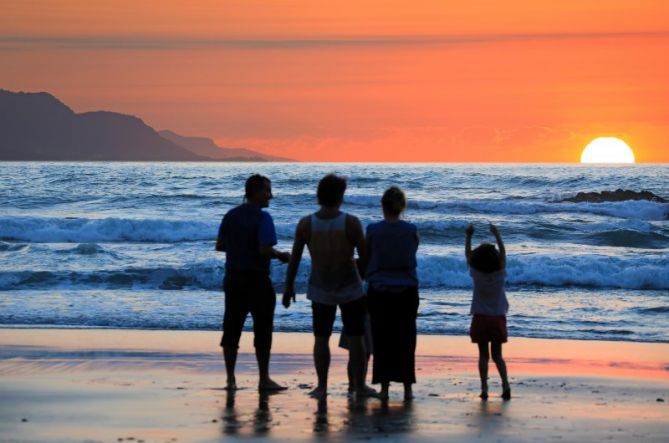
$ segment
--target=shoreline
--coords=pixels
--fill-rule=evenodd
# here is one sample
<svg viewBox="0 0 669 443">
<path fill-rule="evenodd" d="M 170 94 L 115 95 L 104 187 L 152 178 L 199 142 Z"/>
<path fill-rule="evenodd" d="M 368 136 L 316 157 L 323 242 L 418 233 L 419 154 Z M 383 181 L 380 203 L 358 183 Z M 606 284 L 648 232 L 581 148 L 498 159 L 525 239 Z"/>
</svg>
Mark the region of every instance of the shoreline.
<svg viewBox="0 0 669 443">
<path fill-rule="evenodd" d="M 184 332 L 221 333 L 220 329 L 175 329 L 153 328 L 107 326 L 66 325 L 30 324 L 1 324 L 0 331 L 25 330 L 65 330 L 63 331 L 75 330 L 92 331 L 90 330 L 111 331 L 127 331 L 150 332 Z M 547 337 L 514 336 L 510 336 L 508 339 L 562 341 L 579 342 L 612 343 L 629 343 L 669 345 L 669 340 L 663 341 L 637 340 L 617 338 L 613 339 L 569 338 Z M 419 332 L 418 337 L 460 337 L 465 336 L 462 334 L 436 333 L 423 333 Z M 304 334 L 311 335 L 311 331 L 296 331 L 276 330 L 275 328 L 274 334 Z M 242 333 L 252 333 L 252 329 L 244 329 Z M 333 329 L 333 336 L 340 334 L 334 329 Z"/>
<path fill-rule="evenodd" d="M 252 333 L 243 333 L 237 368 L 239 391 L 232 395 L 222 389 L 225 377 L 218 331 L 160 331 L 100 329 L 0 329 L 0 441 L 212 441 L 228 440 L 297 441 L 362 439 L 376 441 L 451 441 L 472 442 L 491 438 L 503 442 L 525 442 L 547 440 L 582 442 L 619 441 L 663 442 L 669 432 L 669 344 L 511 338 L 504 348 L 514 396 L 508 403 L 500 399 L 501 388 L 493 363 L 490 368 L 491 399 L 485 403 L 478 399 L 477 349 L 466 336 L 419 336 L 416 361 L 417 381 L 414 402 L 402 402 L 400 386 L 392 384 L 390 401 L 384 405 L 378 399 L 357 400 L 347 397 L 346 352 L 336 347 L 338 334 L 331 337 L 332 361 L 328 399 L 320 403 L 305 395 L 316 381 L 311 352 L 314 337 L 306 333 L 275 333 L 271 369 L 272 377 L 290 389 L 272 396 L 256 392 L 257 370 L 252 345 Z"/>
<path fill-rule="evenodd" d="M 603 377 L 618 377 L 669 380 L 669 343 L 661 343 L 510 337 L 509 342 L 504 345 L 504 353 L 507 363 L 523 374 L 536 371 L 542 373 L 559 373 L 563 371 L 575 374 Z M 221 351 L 219 345 L 221 331 L 116 329 L 23 328 L 0 328 L 0 349 L 6 358 L 8 347 L 17 351 L 21 348 L 82 352 L 96 353 L 159 352 L 219 359 Z M 419 335 L 417 339 L 416 357 L 435 361 L 443 360 L 464 370 L 476 371 L 477 349 L 467 336 Z M 272 355 L 311 355 L 312 334 L 303 332 L 274 332 Z M 240 344 L 240 353 L 253 353 L 253 335 L 251 331 L 244 331 Z M 344 357 L 348 352 L 337 346 L 339 334 L 333 333 L 330 342 L 332 356 Z"/>
</svg>

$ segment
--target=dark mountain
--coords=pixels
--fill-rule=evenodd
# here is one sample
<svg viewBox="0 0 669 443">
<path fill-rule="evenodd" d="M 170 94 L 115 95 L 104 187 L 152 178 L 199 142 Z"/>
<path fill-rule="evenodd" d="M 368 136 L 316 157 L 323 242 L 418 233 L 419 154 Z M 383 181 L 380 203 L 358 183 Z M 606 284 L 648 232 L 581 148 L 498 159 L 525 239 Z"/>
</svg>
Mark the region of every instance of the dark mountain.
<svg viewBox="0 0 669 443">
<path fill-rule="evenodd" d="M 226 161 L 294 161 L 290 159 L 272 156 L 260 153 L 252 150 L 241 148 L 231 148 L 221 147 L 214 143 L 212 139 L 204 137 L 183 136 L 167 130 L 157 132 L 164 138 L 198 155 L 205 156 L 215 160 Z"/>
<path fill-rule="evenodd" d="M 100 111 L 77 114 L 55 97 L 47 93 L 29 93 L 0 90 L 0 160 L 39 160 L 72 161 L 102 160 L 111 161 L 205 161 L 210 159 L 193 153 L 167 140 L 137 117 L 117 113 Z"/>
</svg>

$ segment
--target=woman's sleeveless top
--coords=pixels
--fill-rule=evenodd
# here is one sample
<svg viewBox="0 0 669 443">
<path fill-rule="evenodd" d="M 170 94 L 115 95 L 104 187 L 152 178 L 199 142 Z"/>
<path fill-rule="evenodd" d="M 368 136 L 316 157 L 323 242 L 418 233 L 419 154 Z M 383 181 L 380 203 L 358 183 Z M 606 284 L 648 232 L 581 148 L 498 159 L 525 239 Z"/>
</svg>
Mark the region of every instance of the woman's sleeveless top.
<svg viewBox="0 0 669 443">
<path fill-rule="evenodd" d="M 402 290 L 408 287 L 418 287 L 418 281 L 416 269 L 417 265 L 416 256 L 419 240 L 416 226 L 405 221 L 389 222 L 384 220 L 368 225 L 366 238 L 369 254 L 369 262 L 366 273 L 366 279 L 370 286 L 379 291 L 388 290 Z"/>
</svg>

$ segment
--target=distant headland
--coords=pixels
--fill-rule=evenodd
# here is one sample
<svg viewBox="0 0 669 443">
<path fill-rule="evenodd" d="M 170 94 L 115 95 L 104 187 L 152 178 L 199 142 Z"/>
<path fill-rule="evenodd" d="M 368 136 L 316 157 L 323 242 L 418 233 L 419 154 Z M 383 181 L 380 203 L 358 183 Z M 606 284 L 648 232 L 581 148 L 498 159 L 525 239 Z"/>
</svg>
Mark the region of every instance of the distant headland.
<svg viewBox="0 0 669 443">
<path fill-rule="evenodd" d="M 294 161 L 290 159 L 271 156 L 259 152 L 241 148 L 227 148 L 216 145 L 213 140 L 203 137 L 186 137 L 167 130 L 157 131 L 135 116 L 105 111 L 77 113 L 51 94 L 44 92 L 14 92 L 0 89 L 0 161 L 260 161 Z"/>
</svg>

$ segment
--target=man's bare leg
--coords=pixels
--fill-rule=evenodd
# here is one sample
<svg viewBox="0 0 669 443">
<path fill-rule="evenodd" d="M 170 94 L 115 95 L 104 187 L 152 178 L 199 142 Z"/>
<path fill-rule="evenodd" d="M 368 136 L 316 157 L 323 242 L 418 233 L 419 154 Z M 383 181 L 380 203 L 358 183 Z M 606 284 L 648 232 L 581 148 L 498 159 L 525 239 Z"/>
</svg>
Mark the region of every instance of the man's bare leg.
<svg viewBox="0 0 669 443">
<path fill-rule="evenodd" d="M 235 369 L 238 351 L 236 347 L 223 347 L 223 354 L 225 362 L 227 378 L 225 390 L 233 391 L 237 389 L 235 374 Z"/>
<path fill-rule="evenodd" d="M 269 371 L 270 349 L 259 349 L 257 347 L 255 352 L 259 370 L 259 378 L 258 389 L 261 391 L 277 391 L 286 390 L 287 387 L 280 385 L 271 379 L 269 375 Z"/>
<path fill-rule="evenodd" d="M 329 337 L 324 337 L 316 336 L 313 352 L 314 362 L 318 379 L 318 386 L 308 394 L 311 396 L 318 399 L 324 399 L 327 395 L 327 382 L 330 363 L 331 359 L 329 345 Z"/>
</svg>

